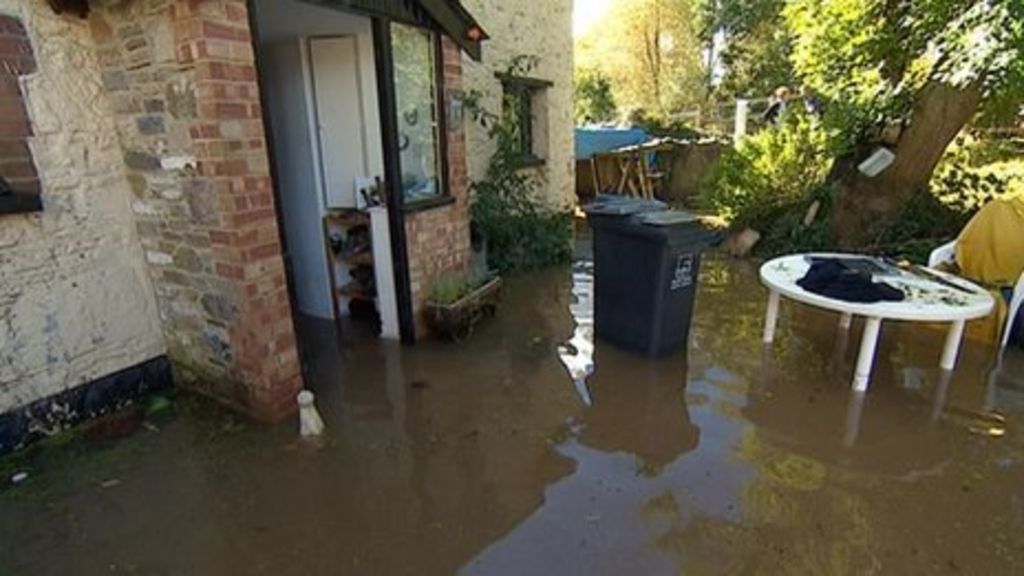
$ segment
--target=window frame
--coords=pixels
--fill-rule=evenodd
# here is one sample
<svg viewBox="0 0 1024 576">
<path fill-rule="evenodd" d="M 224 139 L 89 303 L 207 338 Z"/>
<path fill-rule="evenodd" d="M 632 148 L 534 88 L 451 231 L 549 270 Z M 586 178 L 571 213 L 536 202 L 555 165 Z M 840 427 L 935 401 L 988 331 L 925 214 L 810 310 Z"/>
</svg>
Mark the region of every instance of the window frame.
<svg viewBox="0 0 1024 576">
<path fill-rule="evenodd" d="M 402 212 L 417 212 L 451 204 L 456 201 L 450 191 L 449 174 L 447 108 L 444 74 L 443 48 L 440 34 L 434 29 L 394 20 L 389 23 L 388 29 L 390 35 L 395 24 L 417 28 L 429 35 L 434 59 L 434 100 L 435 104 L 437 145 L 436 150 L 438 157 L 437 165 L 439 193 L 433 196 L 409 201 L 405 196 L 404 190 L 400 190 Z M 394 97 L 397 105 L 397 89 Z M 395 59 L 393 50 L 390 58 Z M 400 167 L 401 161 L 400 154 L 398 160 Z M 399 116 L 397 108 L 395 112 Z"/>
<path fill-rule="evenodd" d="M 30 171 L 31 175 L 4 176 L 4 170 L 0 170 L 0 215 L 36 213 L 43 211 L 42 190 L 42 181 L 31 145 L 34 134 L 33 124 L 21 78 L 38 70 L 38 62 L 23 19 L 17 16 L 0 13 L 0 40 L 10 45 L 0 52 L 0 84 L 3 88 L 0 98 L 7 100 L 7 104 L 18 108 L 20 116 L 0 133 L 0 140 L 7 144 L 6 150 L 0 158 L 0 166 L 11 164 Z"/>
<path fill-rule="evenodd" d="M 518 168 L 540 167 L 546 165 L 546 158 L 537 154 L 534 148 L 534 128 L 533 100 L 538 93 L 553 86 L 553 82 L 535 77 L 521 76 L 499 72 L 494 75 L 501 82 L 502 92 L 502 106 L 504 106 L 507 98 L 511 94 L 520 101 L 518 113 L 520 126 L 519 144 L 522 151 L 515 161 Z"/>
<path fill-rule="evenodd" d="M 7 181 L 0 175 L 0 215 L 9 214 L 21 214 L 39 212 L 43 210 L 42 198 L 40 192 L 20 192 L 15 190 L 8 185 Z"/>
</svg>

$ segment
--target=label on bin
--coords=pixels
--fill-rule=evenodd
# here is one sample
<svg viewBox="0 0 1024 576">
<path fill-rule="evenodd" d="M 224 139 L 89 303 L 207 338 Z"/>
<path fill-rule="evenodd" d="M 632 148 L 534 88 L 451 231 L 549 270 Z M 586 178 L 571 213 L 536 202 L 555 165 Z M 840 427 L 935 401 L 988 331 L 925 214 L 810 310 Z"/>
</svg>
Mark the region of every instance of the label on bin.
<svg viewBox="0 0 1024 576">
<path fill-rule="evenodd" d="M 693 254 L 684 254 L 677 257 L 677 260 L 670 284 L 670 291 L 677 291 L 688 287 L 693 284 Z"/>
</svg>

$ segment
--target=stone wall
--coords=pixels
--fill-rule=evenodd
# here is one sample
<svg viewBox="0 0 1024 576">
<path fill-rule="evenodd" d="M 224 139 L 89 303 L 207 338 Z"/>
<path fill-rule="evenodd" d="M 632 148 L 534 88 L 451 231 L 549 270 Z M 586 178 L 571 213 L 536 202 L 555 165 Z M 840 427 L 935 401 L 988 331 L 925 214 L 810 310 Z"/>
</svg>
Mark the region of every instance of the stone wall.
<svg viewBox="0 0 1024 576">
<path fill-rule="evenodd" d="M 506 0 L 464 0 L 463 3 L 491 38 L 483 43 L 483 61 L 478 63 L 464 55 L 464 85 L 467 90 L 477 90 L 484 95 L 482 103 L 489 110 L 500 111 L 502 91 L 500 82 L 495 76 L 495 72 L 504 72 L 513 58 L 523 55 L 540 57 L 539 64 L 530 76 L 553 82 L 553 86 L 543 90 L 539 97 L 542 107 L 534 112 L 542 131 L 535 138 L 545 143 L 545 165 L 533 169 L 538 177 L 543 195 L 552 205 L 563 206 L 572 203 L 574 196 L 574 123 L 572 114 L 573 78 L 572 0 L 546 0 L 542 2 L 510 2 Z M 467 125 L 468 173 L 470 180 L 482 178 L 493 150 L 484 129 L 476 125 Z"/>
<path fill-rule="evenodd" d="M 240 0 L 93 0 L 89 22 L 101 68 L 100 77 L 111 102 L 130 186 L 131 207 L 156 292 L 161 322 L 178 383 L 203 391 L 263 419 L 276 419 L 294 410 L 294 394 L 302 386 L 277 224 L 246 3 Z"/>
<path fill-rule="evenodd" d="M 147 275 L 129 203 L 131 197 L 109 101 L 100 82 L 100 72 L 87 23 L 55 15 L 44 0 L 0 0 L 0 14 L 14 16 L 24 24 L 37 67 L 19 81 L 34 135 L 28 138 L 45 210 L 29 215 L 0 215 L 0 414 L 157 357 L 165 352 L 151 283 Z"/>
<path fill-rule="evenodd" d="M 447 271 L 468 271 L 470 254 L 469 205 L 464 127 L 469 123 L 449 127 L 447 137 L 448 179 L 448 190 L 454 201 L 449 205 L 406 214 L 406 227 L 410 280 L 417 337 L 428 334 L 423 314 L 424 304 L 429 295 L 435 281 Z M 445 99 L 447 105 L 449 94 L 457 94 L 462 86 L 462 55 L 456 44 L 445 36 L 442 41 Z"/>
</svg>

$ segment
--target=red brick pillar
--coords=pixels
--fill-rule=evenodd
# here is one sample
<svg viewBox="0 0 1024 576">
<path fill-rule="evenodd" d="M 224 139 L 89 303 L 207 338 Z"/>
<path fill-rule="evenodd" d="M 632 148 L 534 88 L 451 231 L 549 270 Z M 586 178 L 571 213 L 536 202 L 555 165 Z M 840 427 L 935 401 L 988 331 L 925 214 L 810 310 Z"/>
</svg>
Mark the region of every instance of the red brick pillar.
<svg viewBox="0 0 1024 576">
<path fill-rule="evenodd" d="M 447 126 L 446 147 L 448 174 L 448 192 L 454 200 L 450 205 L 406 214 L 406 234 L 415 325 L 417 337 L 427 336 L 428 329 L 423 313 L 426 301 L 434 284 L 446 273 L 467 271 L 471 256 L 470 233 L 470 204 L 464 126 Z M 462 53 L 457 44 L 448 37 L 442 37 L 442 62 L 445 97 L 443 102 L 447 108 L 451 98 L 459 94 L 462 88 Z"/>
<path fill-rule="evenodd" d="M 245 409 L 258 418 L 275 421 L 295 410 L 295 396 L 302 385 L 274 201 L 246 2 L 223 0 L 178 0 L 171 5 L 178 65 L 193 69 L 195 116 L 188 127 L 197 162 L 197 179 L 213 191 L 214 203 L 208 230 L 213 273 L 226 286 L 236 309 L 227 331 L 231 354 L 230 371 L 234 381 L 226 386 L 244 386 Z M 225 397 L 238 398 L 237 389 L 224 393 Z"/>
</svg>

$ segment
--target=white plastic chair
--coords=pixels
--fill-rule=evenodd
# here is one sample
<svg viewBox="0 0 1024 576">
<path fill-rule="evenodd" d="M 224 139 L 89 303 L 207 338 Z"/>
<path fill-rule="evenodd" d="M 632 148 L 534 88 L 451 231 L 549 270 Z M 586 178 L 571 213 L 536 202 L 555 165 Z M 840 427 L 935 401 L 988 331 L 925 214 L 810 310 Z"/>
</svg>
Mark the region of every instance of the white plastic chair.
<svg viewBox="0 0 1024 576">
<path fill-rule="evenodd" d="M 1023 272 L 1015 285 L 1009 306 L 1006 322 L 1002 328 L 1001 343 L 1001 348 L 1005 348 L 1008 342 L 1013 323 L 1024 300 L 1024 274 Z M 933 268 L 940 264 L 947 263 L 955 261 L 955 251 L 956 241 L 954 240 L 937 248 L 931 252 L 928 263 L 928 268 Z"/>
</svg>

